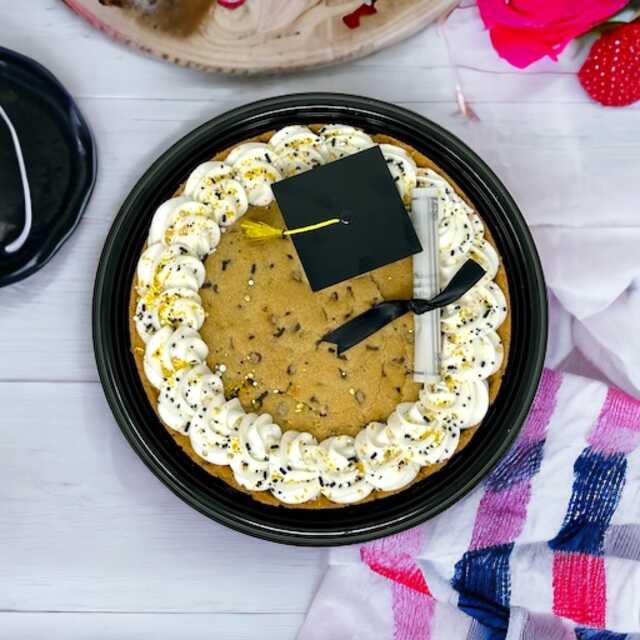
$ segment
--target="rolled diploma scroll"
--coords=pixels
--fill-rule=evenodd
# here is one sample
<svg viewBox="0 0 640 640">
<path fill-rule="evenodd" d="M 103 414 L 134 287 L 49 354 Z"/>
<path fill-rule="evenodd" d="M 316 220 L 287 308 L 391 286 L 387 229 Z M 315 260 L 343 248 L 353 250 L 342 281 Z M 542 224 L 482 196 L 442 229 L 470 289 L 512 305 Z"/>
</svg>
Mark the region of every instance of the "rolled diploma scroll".
<svg viewBox="0 0 640 640">
<path fill-rule="evenodd" d="M 436 190 L 428 188 L 415 188 L 412 192 L 412 221 L 423 250 L 413 256 L 413 298 L 431 299 L 440 292 L 439 279 L 438 228 L 439 202 Z M 418 315 L 414 314 L 414 381 L 421 383 L 433 382 L 439 379 L 441 343 L 440 318 L 440 309 Z"/>
</svg>

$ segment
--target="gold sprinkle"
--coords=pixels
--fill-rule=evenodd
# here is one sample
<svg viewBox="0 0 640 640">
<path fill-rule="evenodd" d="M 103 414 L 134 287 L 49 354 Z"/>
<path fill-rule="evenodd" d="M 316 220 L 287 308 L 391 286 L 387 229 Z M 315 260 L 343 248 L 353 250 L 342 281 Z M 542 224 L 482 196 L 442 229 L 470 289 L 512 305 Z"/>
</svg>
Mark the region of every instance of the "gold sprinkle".
<svg viewBox="0 0 640 640">
<path fill-rule="evenodd" d="M 245 295 L 244 298 L 245 301 L 248 302 L 251 300 L 251 299 L 249 295 Z"/>
</svg>

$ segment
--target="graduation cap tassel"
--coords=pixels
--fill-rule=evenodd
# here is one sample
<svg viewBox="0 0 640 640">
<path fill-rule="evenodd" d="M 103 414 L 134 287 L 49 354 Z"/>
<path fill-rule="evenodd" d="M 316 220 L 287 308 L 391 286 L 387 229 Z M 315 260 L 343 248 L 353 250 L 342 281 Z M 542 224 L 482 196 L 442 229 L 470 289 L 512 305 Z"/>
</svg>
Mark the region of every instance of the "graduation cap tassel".
<svg viewBox="0 0 640 640">
<path fill-rule="evenodd" d="M 313 231 L 339 223 L 348 224 L 347 220 L 339 218 L 331 218 L 318 223 L 288 230 L 271 226 L 264 222 L 258 221 L 244 220 L 239 224 L 247 238 L 254 240 L 267 240 L 277 238 L 284 238 L 289 236 Z"/>
</svg>

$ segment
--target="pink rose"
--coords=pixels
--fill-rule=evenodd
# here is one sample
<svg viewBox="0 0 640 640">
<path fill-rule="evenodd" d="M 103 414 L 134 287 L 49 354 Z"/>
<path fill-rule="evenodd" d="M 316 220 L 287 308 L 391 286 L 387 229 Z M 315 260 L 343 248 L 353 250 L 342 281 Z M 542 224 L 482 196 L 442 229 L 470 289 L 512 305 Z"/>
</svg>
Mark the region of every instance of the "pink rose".
<svg viewBox="0 0 640 640">
<path fill-rule="evenodd" d="M 593 27 L 619 11 L 627 4 L 628 0 L 478 0 L 478 5 L 483 22 L 490 31 L 492 43 L 499 55 L 516 67 L 524 68 L 546 55 L 555 60 L 571 39 L 588 31 Z"/>
</svg>

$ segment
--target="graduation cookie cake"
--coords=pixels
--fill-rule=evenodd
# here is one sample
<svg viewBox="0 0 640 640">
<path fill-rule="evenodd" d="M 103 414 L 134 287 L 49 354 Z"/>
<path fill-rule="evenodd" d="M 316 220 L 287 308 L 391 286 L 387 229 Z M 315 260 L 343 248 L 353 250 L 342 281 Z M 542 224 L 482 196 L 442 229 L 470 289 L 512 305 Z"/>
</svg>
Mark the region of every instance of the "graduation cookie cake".
<svg viewBox="0 0 640 640">
<path fill-rule="evenodd" d="M 395 139 L 338 124 L 311 126 L 293 125 L 242 143 L 195 167 L 183 186 L 155 212 L 132 286 L 130 307 L 132 352 L 149 400 L 180 448 L 207 471 L 264 503 L 308 508 L 336 507 L 394 494 L 437 471 L 470 440 L 496 396 L 507 361 L 510 327 L 506 273 L 489 233 L 477 212 L 452 180 L 421 153 Z M 402 250 L 411 233 L 406 230 L 414 189 L 429 188 L 437 205 L 438 284 L 445 288 L 470 258 L 485 269 L 481 279 L 438 314 L 441 339 L 438 375 L 421 384 L 415 382 L 416 316 L 405 312 L 345 351 L 326 339 L 330 332 L 391 301 L 412 299 L 414 286 L 411 254 L 421 249 Z M 385 181 L 355 174 L 357 167 L 374 167 L 378 155 L 404 220 L 386 219 Z M 293 221 L 303 221 L 303 233 L 296 236 Z M 264 228 L 273 239 L 256 239 Z"/>
</svg>

